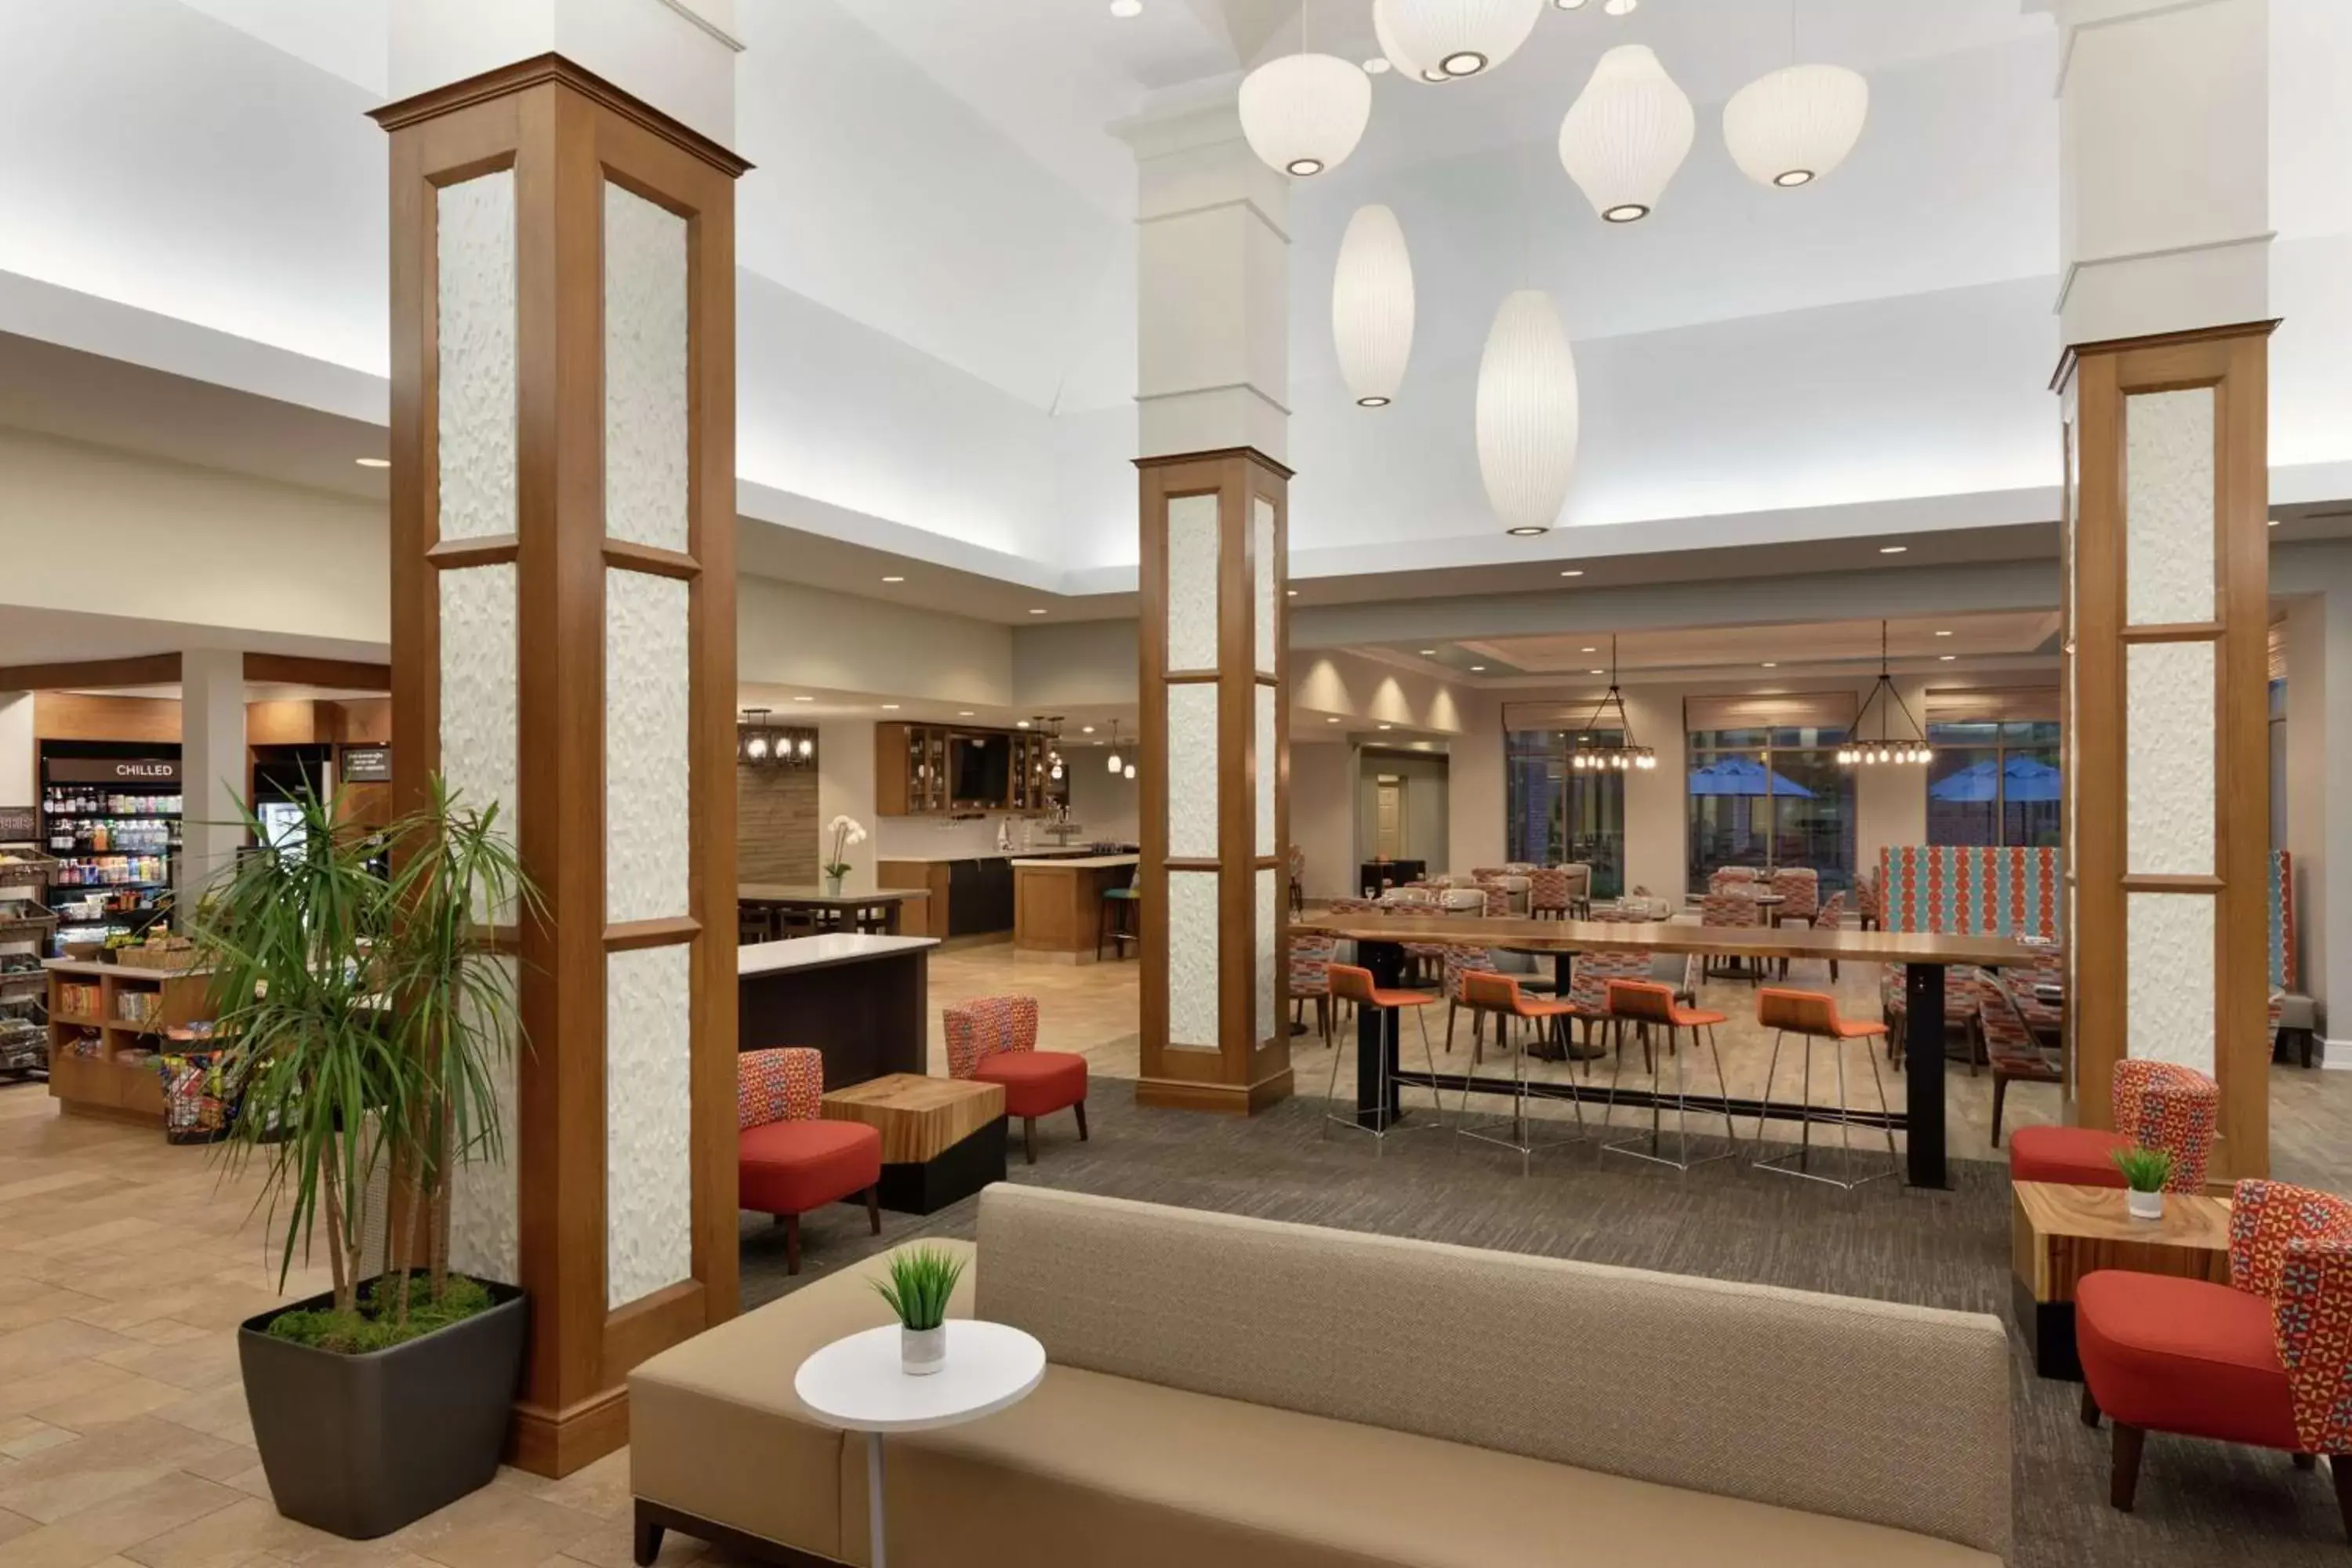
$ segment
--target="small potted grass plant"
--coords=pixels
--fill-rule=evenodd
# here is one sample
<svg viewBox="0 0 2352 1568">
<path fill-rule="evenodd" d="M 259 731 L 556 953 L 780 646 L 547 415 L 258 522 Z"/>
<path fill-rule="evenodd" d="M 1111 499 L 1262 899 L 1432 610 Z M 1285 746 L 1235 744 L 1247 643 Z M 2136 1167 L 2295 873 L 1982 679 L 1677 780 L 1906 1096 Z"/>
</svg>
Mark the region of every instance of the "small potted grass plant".
<svg viewBox="0 0 2352 1568">
<path fill-rule="evenodd" d="M 908 1375 L 927 1375 L 941 1370 L 946 1353 L 946 1317 L 949 1301 L 963 1272 L 965 1261 L 933 1247 L 919 1247 L 893 1256 L 888 1279 L 873 1280 L 874 1287 L 899 1320 L 902 1371 Z"/>
<path fill-rule="evenodd" d="M 2160 1149 L 2137 1147 L 2116 1151 L 2111 1158 L 2126 1180 L 2127 1210 L 2133 1218 L 2154 1221 L 2163 1218 L 2165 1188 L 2174 1169 L 2172 1154 Z"/>
</svg>

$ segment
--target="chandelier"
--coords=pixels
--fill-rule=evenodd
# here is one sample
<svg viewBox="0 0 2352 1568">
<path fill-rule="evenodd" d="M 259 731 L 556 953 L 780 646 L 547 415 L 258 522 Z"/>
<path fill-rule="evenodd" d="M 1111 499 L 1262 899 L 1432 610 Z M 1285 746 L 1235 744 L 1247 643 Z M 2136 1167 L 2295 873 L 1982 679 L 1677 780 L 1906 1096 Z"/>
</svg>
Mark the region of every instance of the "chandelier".
<svg viewBox="0 0 2352 1568">
<path fill-rule="evenodd" d="M 1923 729 L 1893 686 L 1887 670 L 1887 623 L 1882 620 L 1882 668 L 1854 722 L 1852 742 L 1838 752 L 1837 760 L 1842 765 L 1925 764 L 1933 755 Z M 1898 710 L 1914 735 L 1901 739 L 1888 732 L 1894 711 Z M 1877 733 L 1874 738 L 1864 733 L 1864 723 L 1875 707 L 1877 717 Z"/>
<path fill-rule="evenodd" d="M 1570 765 L 1579 771 L 1652 771 L 1658 765 L 1654 748 L 1637 744 L 1617 679 L 1617 638 L 1612 633 L 1611 644 L 1610 687 L 1576 733 L 1577 749 L 1571 753 Z M 1613 708 L 1618 738 L 1614 742 L 1595 740 L 1603 719 Z"/>
<path fill-rule="evenodd" d="M 740 763 L 754 767 L 805 768 L 814 764 L 817 754 L 817 734 L 814 729 L 775 725 L 770 721 L 770 709 L 748 708 L 740 714 L 738 725 L 738 757 Z"/>
</svg>

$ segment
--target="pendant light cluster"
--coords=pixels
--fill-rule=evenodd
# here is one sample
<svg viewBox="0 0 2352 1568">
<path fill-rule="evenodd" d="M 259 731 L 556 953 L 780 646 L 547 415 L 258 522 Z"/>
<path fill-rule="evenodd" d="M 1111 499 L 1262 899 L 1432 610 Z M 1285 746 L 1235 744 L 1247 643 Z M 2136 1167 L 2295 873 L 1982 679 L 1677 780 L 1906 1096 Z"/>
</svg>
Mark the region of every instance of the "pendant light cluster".
<svg viewBox="0 0 2352 1568">
<path fill-rule="evenodd" d="M 1852 741 L 1836 753 L 1839 763 L 1849 766 L 1886 764 L 1918 765 L 1931 762 L 1933 754 L 1921 724 L 1902 700 L 1888 675 L 1887 623 L 1882 620 L 1882 658 L 1879 675 L 1855 720 Z M 1891 721 L 1898 710 L 1912 733 L 1906 738 L 1890 733 Z M 1877 715 L 1877 732 L 1874 737 L 1865 734 L 1865 722 L 1874 710 Z"/>
<path fill-rule="evenodd" d="M 1576 734 L 1576 749 L 1570 755 L 1571 767 L 1580 771 L 1608 772 L 1654 771 L 1658 764 L 1654 748 L 1637 743 L 1617 679 L 1617 639 L 1613 633 L 1611 641 L 1610 687 Z M 1594 739 L 1612 708 L 1615 715 L 1615 728 L 1620 739 L 1611 743 Z"/>
<path fill-rule="evenodd" d="M 748 708 L 738 716 L 738 757 L 740 763 L 751 767 L 798 769 L 814 765 L 817 755 L 817 734 L 814 729 L 772 724 L 770 709 Z"/>
</svg>

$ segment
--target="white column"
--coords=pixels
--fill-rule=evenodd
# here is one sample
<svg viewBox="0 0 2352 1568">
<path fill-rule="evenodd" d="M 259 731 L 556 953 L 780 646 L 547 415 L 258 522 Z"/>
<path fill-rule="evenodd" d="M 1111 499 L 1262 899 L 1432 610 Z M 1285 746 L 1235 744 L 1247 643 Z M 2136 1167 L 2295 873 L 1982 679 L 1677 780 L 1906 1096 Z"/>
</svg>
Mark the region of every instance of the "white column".
<svg viewBox="0 0 2352 1568">
<path fill-rule="evenodd" d="M 32 692 L 0 692 L 0 806 L 30 806 L 38 803 L 37 762 L 34 719 L 36 699 Z"/>
<path fill-rule="evenodd" d="M 250 792 L 246 742 L 246 705 L 243 653 L 237 649 L 199 648 L 182 652 L 182 736 L 183 851 L 174 871 L 177 897 L 192 907 L 206 883 L 233 866 L 236 851 L 248 841 L 236 804 Z"/>
<path fill-rule="evenodd" d="M 2062 319 L 2065 343 L 2079 345 L 2263 319 L 2268 310 L 2268 0 L 2062 0 Z"/>
<path fill-rule="evenodd" d="M 2325 591 L 2290 600 L 2286 623 L 2286 846 L 2294 863 L 2300 989 L 2321 1003 L 2321 1023 L 2334 1067 L 2352 1067 L 2352 942 L 2344 941 L 2339 928 L 2352 925 L 2352 805 L 2334 782 L 2352 774 L 2352 720 L 2331 712 L 2352 693 L 2352 570 L 2336 574 Z"/>
</svg>

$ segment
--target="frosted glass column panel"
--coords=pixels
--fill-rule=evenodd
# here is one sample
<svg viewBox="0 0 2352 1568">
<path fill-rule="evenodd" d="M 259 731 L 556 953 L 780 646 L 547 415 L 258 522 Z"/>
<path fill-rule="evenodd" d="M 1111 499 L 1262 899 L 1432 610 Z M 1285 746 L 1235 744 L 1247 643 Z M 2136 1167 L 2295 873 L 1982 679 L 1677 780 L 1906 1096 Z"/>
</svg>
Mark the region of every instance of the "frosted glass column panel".
<svg viewBox="0 0 2352 1568">
<path fill-rule="evenodd" d="M 1219 854 L 1218 687 L 1212 682 L 1177 684 L 1167 688 L 1167 772 L 1168 856 L 1178 858 L 1215 858 Z"/>
<path fill-rule="evenodd" d="M 679 216 L 609 181 L 604 186 L 604 327 L 605 532 L 615 538 L 684 552 L 688 549 L 689 444 L 688 380 L 687 224 Z"/>
<path fill-rule="evenodd" d="M 691 1040 L 691 943 L 610 952 L 606 960 L 606 1262 L 608 1307 L 615 1308 L 689 1278 L 692 1272 Z"/>
<path fill-rule="evenodd" d="M 1274 544 L 1276 510 L 1272 502 L 1263 498 L 1254 498 L 1251 528 L 1254 571 L 1254 629 L 1255 669 L 1258 673 L 1270 675 L 1276 673 L 1278 651 L 1276 635 L 1276 566 Z"/>
<path fill-rule="evenodd" d="M 684 580 L 614 568 L 606 573 L 604 776 L 605 919 L 614 922 L 682 917 L 689 913 L 689 586 Z"/>
<path fill-rule="evenodd" d="M 2126 399 L 2126 623 L 2133 626 L 2205 622 L 2214 619 L 2216 582 L 2213 388 L 2198 388 L 2131 395 Z"/>
<path fill-rule="evenodd" d="M 1217 495 L 1210 494 L 1177 497 L 1167 503 L 1167 668 L 1171 671 L 1211 670 L 1218 667 L 1219 518 Z"/>
<path fill-rule="evenodd" d="M 1266 1043 L 1269 1037 L 1283 1027 L 1277 983 L 1283 973 L 1280 951 L 1280 924 L 1278 919 L 1279 875 L 1276 868 L 1261 868 L 1255 872 L 1255 1005 L 1252 1039 L 1253 1049 Z"/>
<path fill-rule="evenodd" d="M 1276 786 L 1279 766 L 1279 739 L 1276 726 L 1276 691 L 1272 686 L 1258 684 L 1254 687 L 1255 764 L 1255 844 L 1256 855 L 1268 857 L 1276 853 Z"/>
<path fill-rule="evenodd" d="M 2131 644 L 2126 647 L 2126 868 L 2133 875 L 2211 875 L 2215 869 L 2216 824 L 2217 671 L 2215 645 L 2200 642 Z"/>
<path fill-rule="evenodd" d="M 2127 963 L 2126 1040 L 2129 1056 L 2180 1063 L 2210 1075 L 2215 1071 L 2214 1035 L 2216 1006 L 2216 900 L 2202 894 L 2132 891 L 2127 896 L 2126 919 Z"/>
<path fill-rule="evenodd" d="M 439 574 L 440 764 L 446 783 L 460 805 L 479 811 L 498 804 L 501 826 L 509 836 L 517 835 L 519 734 L 516 568 L 511 563 L 442 571 Z M 511 1283 L 519 1278 L 519 1198 L 513 1157 L 515 1116 L 514 1060 L 510 1039 L 494 1072 L 506 1160 L 467 1162 L 453 1173 L 450 1217 L 451 1261 L 461 1272 Z M 488 919 L 511 919 L 510 910 L 483 910 Z"/>
<path fill-rule="evenodd" d="M 438 188 L 436 204 L 436 311 L 438 535 L 444 539 L 475 538 L 516 532 L 517 258 L 513 172 L 501 170 Z"/>
<path fill-rule="evenodd" d="M 1216 1049 L 1219 1043 L 1219 966 L 1218 872 L 1202 870 L 1171 870 L 1168 874 L 1168 947 L 1169 1042 L 1173 1047 Z"/>
</svg>

